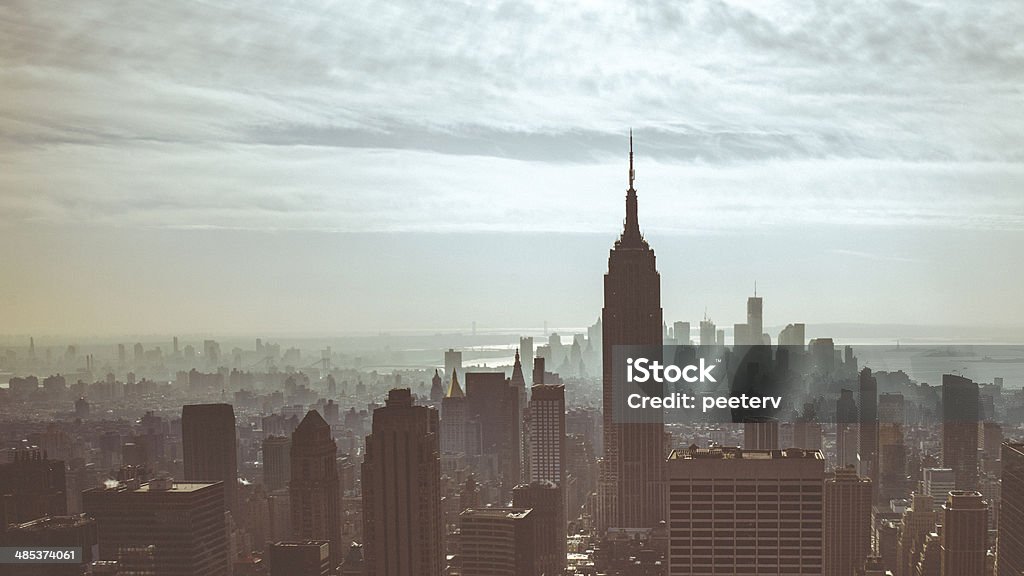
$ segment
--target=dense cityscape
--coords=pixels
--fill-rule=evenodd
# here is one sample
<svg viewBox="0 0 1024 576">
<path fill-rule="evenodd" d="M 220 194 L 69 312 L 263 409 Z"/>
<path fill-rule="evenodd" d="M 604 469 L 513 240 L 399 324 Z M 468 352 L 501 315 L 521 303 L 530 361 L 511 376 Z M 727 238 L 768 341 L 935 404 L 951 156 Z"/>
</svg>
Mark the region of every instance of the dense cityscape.
<svg viewBox="0 0 1024 576">
<path fill-rule="evenodd" d="M 719 329 L 711 319 L 668 322 L 661 307 L 661 282 L 653 248 L 641 232 L 631 144 L 623 230 L 610 251 L 601 314 L 586 331 L 526 335 L 494 333 L 380 335 L 325 341 L 310 338 L 287 347 L 267 339 L 224 341 L 205 338 L 93 343 L 28 342 L 7 348 L 0 367 L 9 384 L 0 391 L 0 494 L 3 506 L 2 546 L 80 548 L 80 561 L 62 564 L 0 564 L 4 573 L 144 576 L 473 576 L 807 574 L 833 576 L 1018 576 L 1024 572 L 1024 443 L 1024 397 L 1019 380 L 975 381 L 952 370 L 936 382 L 918 382 L 904 371 L 874 370 L 858 359 L 859 349 L 825 337 L 806 339 L 806 325 L 792 321 L 774 335 L 766 334 L 764 297 L 754 294 L 746 302 L 746 322 Z M 695 422 L 627 423 L 612 417 L 612 349 L 624 345 L 672 345 L 696 358 L 718 358 L 758 382 L 797 381 L 801 389 L 775 417 Z"/>
</svg>

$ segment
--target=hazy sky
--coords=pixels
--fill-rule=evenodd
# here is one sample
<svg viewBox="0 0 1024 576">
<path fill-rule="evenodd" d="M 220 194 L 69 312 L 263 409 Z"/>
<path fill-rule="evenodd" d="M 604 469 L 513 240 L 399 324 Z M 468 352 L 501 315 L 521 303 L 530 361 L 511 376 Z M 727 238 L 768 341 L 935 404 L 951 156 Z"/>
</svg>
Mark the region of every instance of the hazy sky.
<svg viewBox="0 0 1024 576">
<path fill-rule="evenodd" d="M 1020 295 L 1024 280 L 1024 17 L 1019 2 L 676 1 L 666 2 L 188 2 L 11 0 L 0 9 L 0 333 L 318 332 L 412 328 L 515 327 L 586 324 L 598 316 L 607 251 L 622 224 L 627 128 L 635 129 L 642 228 L 658 253 L 666 318 L 697 321 L 705 309 L 722 324 L 743 321 L 744 300 L 757 279 L 770 326 L 792 321 L 936 324 L 1024 324 Z"/>
</svg>

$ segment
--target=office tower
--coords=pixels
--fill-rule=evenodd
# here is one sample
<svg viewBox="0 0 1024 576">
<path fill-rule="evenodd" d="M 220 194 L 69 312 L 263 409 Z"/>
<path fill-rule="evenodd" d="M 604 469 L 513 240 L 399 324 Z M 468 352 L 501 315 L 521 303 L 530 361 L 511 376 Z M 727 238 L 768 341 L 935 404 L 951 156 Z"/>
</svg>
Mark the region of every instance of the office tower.
<svg viewBox="0 0 1024 576">
<path fill-rule="evenodd" d="M 979 492 L 958 490 L 950 493 L 942 510 L 941 553 L 941 576 L 977 576 L 985 574 L 987 547 L 986 537 L 988 521 L 988 506 Z"/>
<path fill-rule="evenodd" d="M 934 530 L 938 520 L 938 515 L 933 497 L 927 495 L 914 492 L 911 496 L 911 505 L 903 513 L 900 520 L 899 538 L 897 544 L 897 567 L 896 576 L 915 576 L 915 566 L 917 561 L 924 549 L 927 535 Z"/>
<path fill-rule="evenodd" d="M 1001 449 L 1001 501 L 998 519 L 997 555 L 998 576 L 1018 576 L 1024 573 L 1024 443 L 1010 442 L 1003 442 Z"/>
<path fill-rule="evenodd" d="M 63 516 L 67 514 L 68 501 L 66 484 L 65 461 L 46 459 L 46 453 L 38 449 L 23 449 L 12 452 L 12 461 L 0 465 L 0 521 L 7 523 L 22 523 L 46 516 Z"/>
<path fill-rule="evenodd" d="M 372 432 L 366 439 L 366 451 L 362 468 L 362 490 L 364 534 L 364 558 L 367 576 L 441 576 L 445 565 L 444 533 L 441 512 L 439 426 L 436 410 L 422 406 L 414 406 L 410 389 L 395 389 L 390 391 L 384 407 L 373 410 Z"/>
<path fill-rule="evenodd" d="M 775 450 L 779 449 L 779 423 L 777 419 L 765 418 L 743 422 L 745 450 Z"/>
<path fill-rule="evenodd" d="M 513 507 L 521 509 L 531 509 L 536 525 L 536 539 L 534 550 L 536 574 L 562 575 L 566 567 L 566 523 L 564 509 L 565 489 L 551 481 L 540 481 L 518 486 L 513 490 Z"/>
<path fill-rule="evenodd" d="M 517 350 L 514 357 L 514 362 L 512 374 L 509 380 L 509 385 L 516 390 L 518 411 L 517 421 L 522 423 L 524 413 L 527 407 L 528 395 L 526 388 L 526 380 L 523 371 L 519 351 Z"/>
<path fill-rule="evenodd" d="M 607 272 L 604 278 L 604 306 L 602 311 L 604 452 L 599 493 L 598 528 L 603 531 L 610 527 L 633 528 L 653 528 L 664 519 L 664 426 L 660 423 L 616 423 L 613 419 L 613 348 L 619 345 L 661 346 L 663 314 L 660 302 L 660 275 L 657 270 L 654 252 L 641 234 L 638 218 L 637 194 L 634 185 L 632 138 L 630 138 L 629 186 L 626 197 L 626 213 L 623 232 L 610 251 Z"/>
<path fill-rule="evenodd" d="M 922 486 L 924 494 L 931 496 L 937 502 L 944 502 L 948 493 L 956 489 L 955 474 L 955 470 L 948 468 L 926 468 L 922 470 L 923 475 Z"/>
<path fill-rule="evenodd" d="M 779 346 L 790 347 L 799 351 L 803 351 L 806 343 L 805 334 L 805 324 L 801 323 L 788 324 L 780 333 L 778 340 Z"/>
<path fill-rule="evenodd" d="M 725 331 L 722 329 L 718 329 L 715 331 L 716 339 L 714 345 L 720 348 L 725 348 Z"/>
<path fill-rule="evenodd" d="M 522 357 L 523 364 L 524 364 L 528 367 L 532 367 L 534 360 L 534 342 L 533 337 L 520 337 L 519 346 L 519 352 Z M 534 382 L 530 379 L 530 384 L 536 384 L 539 382 Z"/>
<path fill-rule="evenodd" d="M 269 549 L 269 576 L 328 576 L 332 573 L 330 543 L 322 540 L 311 540 L 298 542 L 285 541 L 272 544 Z"/>
<path fill-rule="evenodd" d="M 904 441 L 905 402 L 902 394 L 881 394 L 878 401 L 878 440 L 879 484 L 877 491 L 881 502 L 887 502 L 893 499 L 906 498 L 906 482 L 907 452 Z"/>
<path fill-rule="evenodd" d="M 263 457 L 264 485 L 268 493 L 279 489 L 287 487 L 290 479 L 291 465 L 290 449 L 291 445 L 291 438 L 283 436 L 269 436 L 263 441 L 262 452 Z"/>
<path fill-rule="evenodd" d="M 71 516 L 46 516 L 22 523 L 6 524 L 4 529 L 0 531 L 0 545 L 25 549 L 44 547 L 80 548 L 81 556 L 76 563 L 60 564 L 34 564 L 26 563 L 15 565 L 0 565 L 0 574 L 23 576 L 82 576 L 83 567 L 98 559 L 95 555 L 98 544 L 97 521 L 83 514 Z"/>
<path fill-rule="evenodd" d="M 857 424 L 860 416 L 852 390 L 841 389 L 839 398 L 836 404 L 836 417 L 837 467 L 856 466 L 859 438 L 859 428 Z"/>
<path fill-rule="evenodd" d="M 461 378 L 462 374 L 462 352 L 450 348 L 444 353 L 445 373 L 445 378 L 451 378 L 453 374 L 458 373 Z"/>
<path fill-rule="evenodd" d="M 673 335 L 677 345 L 689 345 L 690 341 L 690 322 L 676 321 L 673 325 Z"/>
<path fill-rule="evenodd" d="M 465 376 L 467 408 L 467 418 L 476 420 L 480 426 L 481 447 L 480 453 L 497 455 L 503 500 L 509 498 L 514 487 L 520 483 L 521 461 L 521 424 L 520 411 L 518 407 L 519 393 L 500 372 L 467 372 Z"/>
<path fill-rule="evenodd" d="M 809 341 L 808 346 L 809 355 L 812 367 L 815 373 L 823 375 L 832 373 L 835 369 L 836 359 L 834 341 L 830 338 L 817 338 Z"/>
<path fill-rule="evenodd" d="M 763 344 L 763 299 L 757 296 L 755 288 L 755 295 L 747 299 L 747 324 L 750 341 L 750 345 L 758 345 Z"/>
<path fill-rule="evenodd" d="M 232 406 L 228 404 L 201 404 L 197 405 L 184 405 L 182 409 L 182 447 L 184 466 L 184 478 L 186 482 L 223 482 L 225 505 L 229 511 L 235 511 L 237 480 L 237 462 L 235 417 Z"/>
<path fill-rule="evenodd" d="M 699 346 L 715 346 L 717 342 L 716 326 L 711 320 L 705 317 L 699 324 Z"/>
<path fill-rule="evenodd" d="M 230 560 L 228 549 L 223 483 L 189 482 L 177 483 L 168 478 L 161 478 L 145 484 L 121 484 L 107 488 L 96 488 L 85 491 L 82 496 L 84 512 L 96 520 L 99 537 L 99 558 L 119 561 L 123 573 L 158 574 L 162 576 L 223 576 L 229 574 Z"/>
<path fill-rule="evenodd" d="M 877 381 L 868 368 L 864 368 L 859 375 L 859 440 L 858 451 L 860 463 L 859 474 L 870 478 L 876 487 L 879 478 L 878 471 L 878 404 Z"/>
<path fill-rule="evenodd" d="M 860 477 L 853 468 L 840 468 L 835 470 L 834 475 L 825 481 L 824 496 L 824 576 L 855 576 L 855 567 L 862 565 L 871 551 L 872 488 L 869 479 Z"/>
<path fill-rule="evenodd" d="M 317 411 L 310 409 L 292 434 L 290 452 L 291 473 L 289 485 L 291 528 L 294 539 L 306 540 L 327 540 L 330 544 L 331 568 L 340 564 L 342 551 L 340 490 L 336 461 L 337 453 L 336 442 L 332 439 L 330 426 Z"/>
<path fill-rule="evenodd" d="M 668 574 L 672 576 L 708 576 L 720 574 L 821 574 L 823 569 L 823 506 L 824 460 L 820 452 L 795 449 L 768 451 L 749 451 L 738 448 L 720 448 L 702 449 L 692 446 L 688 449 L 673 451 L 667 461 L 669 510 L 668 525 L 670 533 Z"/>
<path fill-rule="evenodd" d="M 517 508 L 486 508 L 465 510 L 460 515 L 460 530 L 459 539 L 462 562 L 461 576 L 531 576 L 542 574 L 538 569 L 538 556 L 534 553 L 538 538 L 536 531 L 537 523 L 534 510 Z"/>
<path fill-rule="evenodd" d="M 441 377 L 438 370 L 436 368 L 433 377 L 430 392 L 430 400 L 435 403 L 441 401 L 444 396 L 444 390 Z"/>
<path fill-rule="evenodd" d="M 565 394 L 563 385 L 542 385 L 532 386 L 532 398 L 529 403 L 529 482 L 551 481 L 563 487 L 565 480 Z"/>
<path fill-rule="evenodd" d="M 734 334 L 733 344 L 737 347 L 754 345 L 754 341 L 751 335 L 750 326 L 745 323 L 736 323 L 733 328 Z"/>
<path fill-rule="evenodd" d="M 978 467 L 977 463 L 978 439 L 979 392 L 977 384 L 966 378 L 956 375 L 944 374 L 942 378 L 943 434 L 942 440 L 943 466 L 954 469 L 957 490 L 974 490 L 978 488 Z"/>
<path fill-rule="evenodd" d="M 441 403 L 441 432 L 440 447 L 443 453 L 466 453 L 466 429 L 467 425 L 466 412 L 467 408 L 465 395 L 459 384 L 457 374 L 452 374 L 451 382 L 446 394 Z"/>
</svg>

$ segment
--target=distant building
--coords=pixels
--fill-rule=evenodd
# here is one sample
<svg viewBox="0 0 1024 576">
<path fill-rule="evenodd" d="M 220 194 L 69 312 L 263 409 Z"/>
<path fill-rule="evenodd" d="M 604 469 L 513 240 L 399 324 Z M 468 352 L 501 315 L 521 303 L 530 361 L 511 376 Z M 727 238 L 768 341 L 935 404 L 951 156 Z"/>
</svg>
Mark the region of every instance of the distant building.
<svg viewBox="0 0 1024 576">
<path fill-rule="evenodd" d="M 287 487 L 290 480 L 291 468 L 290 450 L 291 446 L 291 438 L 284 436 L 268 436 L 263 442 L 262 448 L 264 485 L 268 493 Z"/>
<path fill-rule="evenodd" d="M 943 433 L 942 440 L 943 465 L 954 470 L 957 490 L 976 490 L 978 486 L 978 452 L 979 390 L 977 384 L 966 378 L 956 375 L 944 374 L 942 378 Z"/>
<path fill-rule="evenodd" d="M 186 482 L 222 482 L 226 508 L 231 511 L 235 511 L 237 486 L 237 450 L 234 408 L 229 404 L 199 404 L 197 405 L 184 405 L 182 409 L 182 447 L 184 466 L 184 478 Z"/>
<path fill-rule="evenodd" d="M 956 489 L 954 469 L 949 468 L 925 468 L 922 470 L 923 478 L 922 482 L 923 494 L 933 497 L 936 502 L 944 502 L 948 494 L 952 491 Z"/>
<path fill-rule="evenodd" d="M 63 516 L 67 514 L 67 498 L 65 462 L 48 459 L 44 451 L 37 449 L 23 449 L 10 452 L 12 461 L 0 464 L 0 519 L 8 523 L 22 523 L 46 516 Z"/>
<path fill-rule="evenodd" d="M 462 369 L 463 365 L 462 352 L 450 348 L 444 353 L 445 377 L 450 379 L 454 374 L 458 374 L 461 378 L 463 374 Z"/>
</svg>

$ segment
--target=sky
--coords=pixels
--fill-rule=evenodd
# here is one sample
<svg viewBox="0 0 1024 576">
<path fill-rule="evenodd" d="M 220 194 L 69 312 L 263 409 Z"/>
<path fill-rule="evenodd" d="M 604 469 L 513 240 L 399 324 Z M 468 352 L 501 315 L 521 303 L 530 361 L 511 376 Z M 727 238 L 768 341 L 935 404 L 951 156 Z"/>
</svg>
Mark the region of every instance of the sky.
<svg viewBox="0 0 1024 576">
<path fill-rule="evenodd" d="M 289 333 L 429 329 L 583 326 L 598 317 L 608 249 L 621 228 L 630 127 L 634 131 L 641 225 L 658 256 L 666 320 L 699 320 L 705 312 L 722 324 L 744 321 L 744 301 L 757 281 L 768 325 L 829 322 L 1024 326 L 1019 286 L 1024 285 L 1024 39 L 1019 2 L 836 1 L 508 2 L 195 2 L 11 0 L 0 5 L 0 334 Z"/>
</svg>

